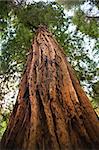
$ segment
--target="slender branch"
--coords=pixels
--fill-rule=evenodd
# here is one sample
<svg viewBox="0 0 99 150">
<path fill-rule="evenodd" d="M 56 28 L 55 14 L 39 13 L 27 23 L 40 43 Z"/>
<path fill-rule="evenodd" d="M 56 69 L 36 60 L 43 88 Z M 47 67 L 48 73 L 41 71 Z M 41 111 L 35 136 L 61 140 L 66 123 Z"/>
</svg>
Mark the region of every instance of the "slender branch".
<svg viewBox="0 0 99 150">
<path fill-rule="evenodd" d="M 99 19 L 99 16 L 88 16 L 86 15 L 87 18 L 92 18 Z"/>
</svg>

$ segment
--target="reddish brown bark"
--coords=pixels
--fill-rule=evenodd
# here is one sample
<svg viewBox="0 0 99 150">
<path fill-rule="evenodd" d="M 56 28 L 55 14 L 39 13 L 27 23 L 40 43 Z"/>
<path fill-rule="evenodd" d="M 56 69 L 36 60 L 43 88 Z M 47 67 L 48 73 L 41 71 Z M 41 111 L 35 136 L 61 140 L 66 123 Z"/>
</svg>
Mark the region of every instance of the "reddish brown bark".
<svg viewBox="0 0 99 150">
<path fill-rule="evenodd" d="M 8 126 L 5 132 L 1 141 L 1 149 L 22 150 L 84 150 L 91 149 L 95 150 L 99 148 L 99 128 L 98 119 L 85 93 L 80 86 L 79 82 L 75 76 L 73 71 L 65 56 L 64 51 L 60 47 L 56 41 L 48 31 L 45 27 L 40 26 L 37 31 L 37 34 L 33 42 L 31 51 L 28 57 L 27 62 L 26 69 L 23 75 L 20 85 L 18 97 L 13 111 L 10 118 Z"/>
</svg>

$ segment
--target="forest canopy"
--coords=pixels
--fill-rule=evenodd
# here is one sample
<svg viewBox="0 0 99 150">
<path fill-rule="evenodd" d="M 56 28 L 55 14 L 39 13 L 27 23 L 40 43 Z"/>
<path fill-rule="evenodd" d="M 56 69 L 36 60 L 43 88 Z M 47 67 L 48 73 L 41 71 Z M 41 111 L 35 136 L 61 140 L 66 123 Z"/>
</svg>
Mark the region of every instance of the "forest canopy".
<svg viewBox="0 0 99 150">
<path fill-rule="evenodd" d="M 16 91 L 19 81 L 20 77 L 23 72 L 26 61 L 27 56 L 31 47 L 31 43 L 35 34 L 36 30 L 40 24 L 44 25 L 48 27 L 49 31 L 51 31 L 65 51 L 67 57 L 72 66 L 75 70 L 78 78 L 82 87 L 84 87 L 92 102 L 94 107 L 97 108 L 99 101 L 99 42 L 99 31 L 98 27 L 99 23 L 99 5 L 98 0 L 92 1 L 94 0 L 89 0 L 90 9 L 86 11 L 81 7 L 86 3 L 84 0 L 77 0 L 71 1 L 63 0 L 57 0 L 53 2 L 45 2 L 41 1 L 39 2 L 31 1 L 31 3 L 25 0 L 12 0 L 8 1 L 7 0 L 3 1 L 0 1 L 0 43 L 1 50 L 0 51 L 0 80 L 1 84 L 0 93 L 0 107 L 1 123 L 0 123 L 3 128 L 0 127 L 0 133 L 1 135 L 6 125 L 8 115 L 10 108 L 12 111 L 13 104 L 15 103 L 13 100 L 16 93 L 10 94 L 12 98 L 5 104 L 4 103 L 7 94 L 12 91 Z M 97 10 L 95 14 L 92 13 L 93 9 Z M 2 110 L 5 105 L 6 111 Z M 72 16 L 69 12 L 73 13 Z"/>
</svg>

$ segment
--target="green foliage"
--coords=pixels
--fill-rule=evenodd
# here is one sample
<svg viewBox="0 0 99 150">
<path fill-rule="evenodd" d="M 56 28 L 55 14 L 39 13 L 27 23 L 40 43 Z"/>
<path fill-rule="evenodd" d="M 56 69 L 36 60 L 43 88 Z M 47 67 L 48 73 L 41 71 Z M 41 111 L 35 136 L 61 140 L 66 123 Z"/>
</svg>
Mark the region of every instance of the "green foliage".
<svg viewBox="0 0 99 150">
<path fill-rule="evenodd" d="M 18 16 L 19 20 L 19 22 L 23 23 L 24 24 L 29 28 L 33 30 L 34 29 L 38 27 L 38 25 L 42 24 L 48 26 L 48 27 L 50 26 L 54 26 L 60 23 L 60 25 L 63 21 L 63 18 L 62 13 L 64 16 L 63 11 L 64 10 L 55 3 L 46 3 L 42 2 L 36 3 L 36 2 L 30 5 L 27 5 L 27 6 L 19 10 L 18 13 L 16 12 Z"/>
<path fill-rule="evenodd" d="M 26 58 L 26 53 L 27 53 L 29 48 L 31 44 L 31 40 L 32 36 L 31 32 L 27 29 L 29 28 L 24 27 L 24 25 L 23 24 L 19 24 L 17 27 L 17 32 L 15 33 L 16 35 L 11 38 L 8 39 L 8 41 L 3 43 L 2 46 L 2 51 L 0 59 L 1 59 L 1 71 L 0 73 L 3 74 L 11 74 L 16 71 L 18 70 L 19 71 L 17 66 L 18 64 L 22 64 L 22 66 L 25 62 Z"/>
<path fill-rule="evenodd" d="M 92 4 L 96 6 L 98 9 L 99 7 L 99 0 L 56 0 L 59 4 L 64 5 L 66 9 L 71 9 L 73 7 L 78 7 L 76 6 L 80 7 L 78 6 L 84 4 L 84 2 L 90 2 L 90 4 Z"/>
<path fill-rule="evenodd" d="M 95 99 L 95 100 L 99 105 L 99 81 L 98 81 L 94 83 L 92 87 L 93 89 L 93 99 Z"/>
<path fill-rule="evenodd" d="M 85 13 L 84 15 L 84 12 L 80 10 L 79 10 L 77 11 L 76 12 L 73 18 L 73 20 L 72 18 L 74 24 L 78 26 L 77 27 L 81 32 L 86 34 L 94 38 L 99 38 L 99 27 L 98 29 L 99 23 L 96 19 L 97 18 L 93 18 L 95 17 L 89 19 L 86 15 Z"/>
<path fill-rule="evenodd" d="M 12 0 L 8 1 L 8 0 L 1 1 L 3 0 L 1 0 L 0 3 L 0 29 L 1 33 L 0 31 L 0 37 L 5 31 L 6 30 L 7 30 L 8 21 L 9 15 L 10 10 L 11 12 L 11 7 L 13 4 Z"/>
<path fill-rule="evenodd" d="M 87 12 L 90 11 L 90 15 L 91 13 L 91 9 L 92 11 L 93 7 L 99 8 L 99 4 L 98 0 L 87 0 L 89 1 L 81 0 L 69 0 L 71 1 L 65 0 L 57 0 L 59 4 L 63 5 L 67 10 L 67 8 L 72 9 L 73 7 L 74 6 L 75 6 L 74 13 L 75 13 L 72 20 L 75 25 L 77 26 L 78 30 L 79 30 L 83 33 L 88 35 L 94 38 L 99 38 L 99 30 L 98 25 L 99 27 L 99 21 L 98 21 L 96 16 L 94 15 L 93 17 L 89 17 L 91 16 L 87 14 Z M 88 11 L 85 13 L 84 11 L 82 11 L 80 6 L 86 3 L 86 2 L 90 2 L 89 3 L 91 7 L 89 10 L 88 9 L 84 8 Z"/>
<path fill-rule="evenodd" d="M 69 9 L 73 7 L 74 6 L 78 6 L 84 2 L 84 0 L 55 0 L 60 4 L 61 4 L 65 6 L 65 8 Z"/>
<path fill-rule="evenodd" d="M 0 111 L 0 140 L 7 126 L 9 113 L 3 113 L 5 112 L 1 113 Z"/>
</svg>

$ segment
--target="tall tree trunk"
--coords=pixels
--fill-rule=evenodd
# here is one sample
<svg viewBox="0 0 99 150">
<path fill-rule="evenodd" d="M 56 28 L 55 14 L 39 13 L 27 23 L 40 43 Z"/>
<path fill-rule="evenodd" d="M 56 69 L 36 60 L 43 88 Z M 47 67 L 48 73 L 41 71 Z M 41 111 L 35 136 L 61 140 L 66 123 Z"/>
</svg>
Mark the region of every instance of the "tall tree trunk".
<svg viewBox="0 0 99 150">
<path fill-rule="evenodd" d="M 8 126 L 2 138 L 1 143 L 1 149 L 18 150 L 86 150 L 91 149 L 95 150 L 99 148 L 99 129 L 98 118 L 95 113 L 85 93 L 82 89 L 70 65 L 67 60 L 63 50 L 52 36 L 52 34 L 48 32 L 46 28 L 42 26 L 40 26 L 37 31 L 37 34 L 33 42 L 31 50 L 27 60 L 26 68 L 24 73 L 20 84 L 18 98 L 10 118 Z"/>
</svg>

